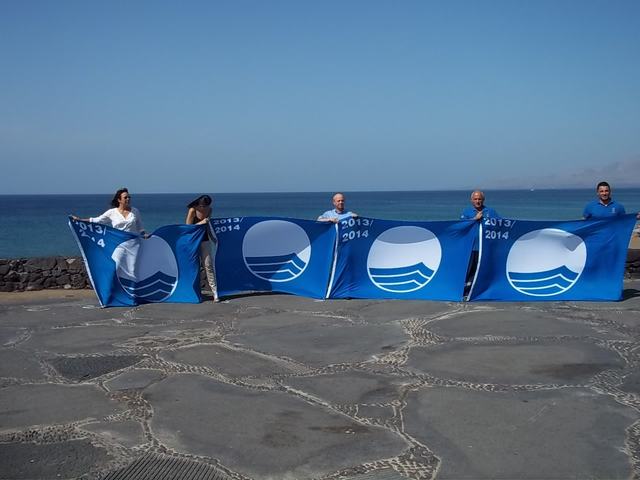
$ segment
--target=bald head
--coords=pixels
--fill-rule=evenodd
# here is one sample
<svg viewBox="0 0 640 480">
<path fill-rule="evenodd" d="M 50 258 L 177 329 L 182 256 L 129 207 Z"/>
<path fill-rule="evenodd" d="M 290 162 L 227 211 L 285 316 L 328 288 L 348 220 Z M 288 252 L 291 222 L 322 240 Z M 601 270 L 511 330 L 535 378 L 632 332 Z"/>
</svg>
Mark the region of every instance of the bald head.
<svg viewBox="0 0 640 480">
<path fill-rule="evenodd" d="M 335 210 L 339 213 L 343 213 L 345 206 L 345 195 L 339 192 L 335 194 L 334 195 L 332 199 Z"/>
<path fill-rule="evenodd" d="M 483 192 L 479 190 L 474 190 L 476 191 L 473 191 L 470 197 L 471 203 L 477 210 L 481 209 L 483 207 L 485 199 L 485 196 Z"/>
</svg>

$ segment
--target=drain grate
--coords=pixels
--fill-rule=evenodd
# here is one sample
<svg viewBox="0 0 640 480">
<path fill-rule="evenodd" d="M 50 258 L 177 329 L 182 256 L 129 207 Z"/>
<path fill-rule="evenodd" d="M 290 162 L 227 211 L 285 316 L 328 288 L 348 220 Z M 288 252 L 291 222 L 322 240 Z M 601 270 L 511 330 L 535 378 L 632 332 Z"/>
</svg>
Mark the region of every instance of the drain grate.
<svg viewBox="0 0 640 480">
<path fill-rule="evenodd" d="M 213 466 L 186 459 L 152 454 L 148 454 L 122 469 L 110 473 L 102 480 L 155 480 L 160 478 L 167 479 L 194 480 L 230 480 L 230 477 Z"/>
<path fill-rule="evenodd" d="M 104 356 L 76 357 L 58 357 L 47 361 L 65 378 L 76 381 L 83 381 L 95 378 L 108 373 L 136 364 L 145 357 L 138 355 L 106 355 Z"/>
</svg>

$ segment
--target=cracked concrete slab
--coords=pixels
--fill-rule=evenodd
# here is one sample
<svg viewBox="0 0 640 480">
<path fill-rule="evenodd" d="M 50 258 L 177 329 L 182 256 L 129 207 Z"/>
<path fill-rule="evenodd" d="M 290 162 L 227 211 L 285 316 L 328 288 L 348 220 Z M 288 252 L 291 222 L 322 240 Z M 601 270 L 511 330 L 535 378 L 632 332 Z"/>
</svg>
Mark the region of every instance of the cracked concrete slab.
<svg viewBox="0 0 640 480">
<path fill-rule="evenodd" d="M 177 304 L 165 303 L 153 304 L 153 303 L 131 308 L 127 313 L 127 319 L 130 323 L 145 325 L 147 324 L 156 325 L 166 322 L 170 324 L 203 320 L 212 321 L 220 320 L 224 319 L 238 310 L 238 306 L 233 304 L 205 302 L 198 304 Z"/>
<path fill-rule="evenodd" d="M 318 405 L 311 405 L 301 399 L 279 392 L 262 392 L 249 390 L 193 375 L 177 375 L 147 389 L 147 398 L 156 413 L 151 423 L 152 430 L 162 442 L 175 450 L 219 458 L 223 464 L 243 474 L 257 479 L 280 478 L 316 478 L 335 470 L 351 466 L 380 457 L 397 455 L 409 446 L 400 436 L 384 429 L 361 424 L 345 416 Z"/>
<path fill-rule="evenodd" d="M 12 385 L 0 389 L 0 433 L 6 429 L 13 429 L 41 425 L 63 424 L 104 417 L 122 411 L 122 407 L 117 403 L 107 398 L 101 390 L 93 385 L 25 384 L 27 385 Z"/>
<path fill-rule="evenodd" d="M 253 352 L 235 349 L 225 345 L 199 345 L 168 351 L 162 354 L 160 357 L 170 361 L 209 368 L 225 375 L 238 378 L 247 376 L 254 377 L 270 376 L 279 374 L 296 373 L 304 371 L 303 367 L 292 362 L 288 362 L 281 359 Z"/>
<path fill-rule="evenodd" d="M 98 356 L 57 357 L 48 359 L 47 362 L 62 376 L 69 380 L 80 382 L 85 382 L 94 378 L 129 367 L 141 361 L 144 357 L 141 355 L 100 355 Z"/>
<path fill-rule="evenodd" d="M 358 310 L 358 314 L 370 324 L 375 323 L 384 323 L 411 318 L 418 318 L 431 319 L 450 312 L 455 311 L 461 308 L 460 304 L 445 302 L 425 301 L 397 300 L 371 302 Z"/>
<path fill-rule="evenodd" d="M 0 479 L 14 480 L 51 479 L 74 479 L 90 473 L 92 468 L 96 464 L 103 463 L 110 458 L 104 449 L 94 446 L 87 439 L 48 444 L 18 443 L 0 443 L 0 453 L 2 469 L 0 473 Z"/>
<path fill-rule="evenodd" d="M 330 313 L 344 316 L 357 315 L 357 312 L 365 306 L 371 304 L 372 300 L 355 300 L 351 301 L 331 300 L 317 300 L 289 295 L 272 294 L 270 295 L 255 295 L 241 296 L 232 300 L 233 304 L 237 305 L 243 310 L 249 310 L 262 309 L 276 313 L 287 311 L 296 311 L 304 313 L 321 312 Z"/>
<path fill-rule="evenodd" d="M 111 391 L 137 389 L 143 389 L 165 378 L 166 374 L 161 370 L 155 369 L 139 369 L 137 368 L 123 373 L 109 380 L 104 382 L 104 387 Z"/>
<path fill-rule="evenodd" d="M 640 394 L 640 371 L 634 370 L 633 372 L 624 378 L 619 388 L 624 391 L 636 394 Z"/>
<path fill-rule="evenodd" d="M 22 341 L 28 337 L 29 332 L 26 328 L 18 327 L 0 327 L 0 347 L 7 347 L 12 346 Z"/>
<path fill-rule="evenodd" d="M 88 424 L 81 426 L 82 430 L 100 435 L 106 441 L 113 444 L 118 444 L 128 448 L 138 447 L 147 443 L 142 426 L 139 422 L 130 421 L 97 422 Z"/>
<path fill-rule="evenodd" d="M 103 353 L 113 351 L 117 343 L 133 336 L 139 336 L 149 330 L 140 327 L 118 326 L 82 326 L 36 331 L 28 340 L 21 344 L 21 349 L 57 353 Z"/>
<path fill-rule="evenodd" d="M 600 310 L 596 311 L 581 311 L 580 313 L 587 318 L 592 318 L 594 322 L 602 324 L 611 328 L 622 328 L 625 333 L 632 336 L 636 336 L 640 334 L 640 310 L 620 309 L 616 310 L 610 310 L 604 311 Z"/>
<path fill-rule="evenodd" d="M 167 474 L 190 480 L 198 478 L 246 480 L 295 478 L 373 480 L 465 478 L 640 478 L 640 282 L 626 282 L 624 302 L 466 303 L 356 300 L 318 301 L 283 294 L 235 296 L 222 303 L 145 305 L 133 308 L 99 309 L 94 297 L 47 293 L 0 294 L 0 320 L 0 381 L 0 472 L 13 472 L 12 461 L 34 453 L 32 446 L 50 446 L 40 455 L 64 466 L 67 456 L 81 452 L 85 441 L 105 455 L 88 452 L 79 464 L 41 474 L 46 478 L 80 477 L 87 480 L 154 478 Z M 8 458 L 1 448 L 18 448 Z"/>
<path fill-rule="evenodd" d="M 77 303 L 48 305 L 44 304 L 22 306 L 14 305 L 9 308 L 2 320 L 2 324 L 30 328 L 49 328 L 63 326 L 83 325 L 87 323 L 114 320 L 126 320 L 125 310 L 103 309 L 96 304 Z"/>
<path fill-rule="evenodd" d="M 45 373 L 40 363 L 33 355 L 33 354 L 14 349 L 0 349 L 0 378 L 5 377 L 11 377 L 36 381 L 45 379 Z"/>
<path fill-rule="evenodd" d="M 294 377 L 283 380 L 284 384 L 313 395 L 334 404 L 387 404 L 401 397 L 400 388 L 409 381 L 396 376 L 383 375 L 356 371 L 350 371 L 319 376 L 301 377 Z"/>
<path fill-rule="evenodd" d="M 638 419 L 638 412 L 615 402 L 611 397 L 602 396 L 584 389 L 567 389 L 537 392 L 501 392 L 465 391 L 453 388 L 429 388 L 408 394 L 405 418 L 407 432 L 431 447 L 442 460 L 438 479 L 475 479 L 509 478 L 528 479 L 594 478 L 620 479 L 632 476 L 632 469 L 625 452 L 625 429 Z"/>
<path fill-rule="evenodd" d="M 622 370 L 624 361 L 615 353 L 595 345 L 578 341 L 569 341 L 561 343 L 546 342 L 507 344 L 473 344 L 454 342 L 432 347 L 415 347 L 410 353 L 407 367 L 438 377 L 480 383 L 503 384 L 579 384 L 584 383 L 603 370 Z"/>
<path fill-rule="evenodd" d="M 286 356 L 306 365 L 317 367 L 340 363 L 355 363 L 370 360 L 373 356 L 406 344 L 409 338 L 400 325 L 394 323 L 385 325 L 345 325 L 323 319 L 319 322 L 310 321 L 291 323 L 285 328 L 269 328 L 268 322 L 254 327 L 251 331 L 228 336 L 228 341 L 277 356 Z"/>
<path fill-rule="evenodd" d="M 491 336 L 524 337 L 551 337 L 566 336 L 627 339 L 629 337 L 597 323 L 586 323 L 584 319 L 573 319 L 568 311 L 564 315 L 558 312 L 541 310 L 527 308 L 516 311 L 497 308 L 492 310 L 474 311 L 473 309 L 430 322 L 427 327 L 432 332 L 450 337 L 474 337 Z"/>
</svg>

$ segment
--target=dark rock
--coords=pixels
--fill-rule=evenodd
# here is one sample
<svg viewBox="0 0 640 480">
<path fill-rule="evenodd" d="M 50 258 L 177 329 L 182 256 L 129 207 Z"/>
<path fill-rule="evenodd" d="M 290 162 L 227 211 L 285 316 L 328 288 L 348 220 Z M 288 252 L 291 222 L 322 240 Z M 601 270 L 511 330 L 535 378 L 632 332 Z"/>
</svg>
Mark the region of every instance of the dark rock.
<svg viewBox="0 0 640 480">
<path fill-rule="evenodd" d="M 36 282 L 39 280 L 43 280 L 44 276 L 43 277 L 42 272 L 31 272 L 33 273 L 29 273 L 26 280 L 28 282 Z"/>
<path fill-rule="evenodd" d="M 25 262 L 24 266 L 25 270 L 31 272 L 36 271 L 40 271 L 44 270 L 49 269 L 49 270 L 55 267 L 57 262 L 56 257 L 44 257 L 42 258 L 37 258 L 29 259 Z"/>
<path fill-rule="evenodd" d="M 4 276 L 5 275 L 10 271 L 10 267 L 8 263 L 1 264 L 0 262 L 0 276 Z"/>
<path fill-rule="evenodd" d="M 58 285 L 62 285 L 69 284 L 71 280 L 70 276 L 66 274 L 65 274 L 56 278 L 56 282 Z"/>
<path fill-rule="evenodd" d="M 35 264 L 25 264 L 24 266 L 23 264 L 21 270 L 25 272 L 31 273 L 34 272 L 41 272 L 42 270 L 39 265 Z"/>
<path fill-rule="evenodd" d="M 8 282 L 18 282 L 20 278 L 19 274 L 15 270 L 11 270 L 4 276 L 4 280 Z"/>
<path fill-rule="evenodd" d="M 73 274 L 75 275 L 71 275 L 71 284 L 72 288 L 76 289 L 80 289 L 85 287 L 86 285 L 86 281 L 85 277 L 81 274 Z"/>
<path fill-rule="evenodd" d="M 54 277 L 48 277 L 44 279 L 43 286 L 45 288 L 58 288 L 58 286 Z"/>
<path fill-rule="evenodd" d="M 68 269 L 69 265 L 69 263 L 67 263 L 67 258 L 63 257 L 57 257 L 56 260 L 56 265 L 55 269 L 58 271 L 64 271 Z"/>
<path fill-rule="evenodd" d="M 67 267 L 66 265 L 66 270 L 71 273 L 76 273 L 84 271 L 84 266 L 83 261 L 79 258 L 68 258 L 67 260 L 66 258 Z"/>
</svg>

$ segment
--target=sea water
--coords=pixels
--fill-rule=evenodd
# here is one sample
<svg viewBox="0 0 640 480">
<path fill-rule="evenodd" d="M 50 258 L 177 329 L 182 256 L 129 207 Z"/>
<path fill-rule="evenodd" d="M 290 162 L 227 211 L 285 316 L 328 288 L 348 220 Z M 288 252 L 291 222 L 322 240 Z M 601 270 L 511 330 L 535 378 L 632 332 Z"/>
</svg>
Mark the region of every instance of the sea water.
<svg viewBox="0 0 640 480">
<path fill-rule="evenodd" d="M 83 217 L 96 216 L 108 209 L 112 194 L 74 195 L 0 195 L 0 258 L 14 258 L 80 254 L 67 224 L 68 215 L 73 214 Z M 464 207 L 469 204 L 470 191 L 386 191 L 382 192 L 345 192 L 347 208 L 365 217 L 398 220 L 457 220 Z M 561 220 L 580 219 L 585 204 L 596 197 L 593 189 L 572 189 L 568 190 L 510 190 L 486 191 L 486 205 L 493 207 L 502 217 L 529 220 Z M 319 214 L 331 208 L 331 192 L 291 193 L 237 193 L 211 194 L 214 200 L 213 217 L 240 216 L 276 216 L 315 220 Z M 150 232 L 163 225 L 184 223 L 186 214 L 186 205 L 200 194 L 137 194 L 132 191 L 132 205 L 140 210 L 146 230 Z M 623 204 L 629 213 L 640 211 L 640 189 L 619 189 L 614 192 L 614 198 Z"/>
</svg>

